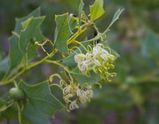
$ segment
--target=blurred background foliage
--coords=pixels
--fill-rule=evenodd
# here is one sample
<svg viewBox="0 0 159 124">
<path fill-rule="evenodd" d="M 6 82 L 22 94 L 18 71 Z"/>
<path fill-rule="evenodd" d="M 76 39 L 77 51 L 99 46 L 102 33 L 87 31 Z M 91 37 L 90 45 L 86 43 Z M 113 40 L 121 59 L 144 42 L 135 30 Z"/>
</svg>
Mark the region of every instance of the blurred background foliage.
<svg viewBox="0 0 159 124">
<path fill-rule="evenodd" d="M 117 76 L 112 83 L 107 83 L 103 82 L 103 88 L 96 91 L 94 95 L 94 99 L 86 106 L 82 106 L 81 109 L 69 113 L 67 112 L 58 112 L 50 121 L 54 124 L 159 124 L 159 0 L 105 0 L 105 6 L 106 12 L 105 16 L 98 20 L 97 24 L 102 32 L 107 27 L 115 11 L 120 7 L 125 8 L 125 10 L 120 19 L 111 29 L 108 36 L 108 41 L 112 48 L 114 48 L 120 55 L 116 66 Z M 78 14 L 78 9 L 79 0 L 0 0 L 0 59 L 0 63 L 4 68 L 0 68 L 1 74 L 5 73 L 5 61 L 1 61 L 3 59 L 8 55 L 8 49 L 9 47 L 8 38 L 14 28 L 15 21 L 15 17 L 19 18 L 26 15 L 36 8 L 40 6 L 43 14 L 47 16 L 42 28 L 45 35 L 52 39 L 54 35 L 55 23 L 54 18 L 55 14 L 60 14 L 67 11 L 71 13 Z M 36 72 L 32 77 L 27 76 L 31 74 L 29 71 L 26 75 L 26 79 L 30 82 L 37 81 L 37 77 L 42 79 L 55 71 L 56 68 L 52 69 L 47 65 L 43 65 L 32 70 Z M 86 11 L 93 0 L 84 0 Z M 0 87 L 0 96 L 6 89 Z M 17 122 L 9 122 L 13 124 Z"/>
</svg>

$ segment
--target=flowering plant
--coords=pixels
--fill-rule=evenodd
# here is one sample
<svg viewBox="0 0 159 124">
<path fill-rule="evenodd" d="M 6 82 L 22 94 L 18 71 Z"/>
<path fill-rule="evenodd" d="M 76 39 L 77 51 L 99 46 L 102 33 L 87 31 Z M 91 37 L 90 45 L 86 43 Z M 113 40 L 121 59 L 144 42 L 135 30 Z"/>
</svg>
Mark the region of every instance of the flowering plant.
<svg viewBox="0 0 159 124">
<path fill-rule="evenodd" d="M 27 16 L 20 19 L 16 19 L 16 25 L 11 37 L 10 38 L 10 50 L 9 55 L 6 59 L 8 62 L 8 69 L 4 70 L 0 81 L 0 86 L 4 87 L 8 85 L 13 86 L 9 90 L 0 100 L 0 117 L 4 118 L 8 117 L 8 113 L 12 113 L 18 120 L 20 124 L 45 124 L 49 123 L 48 118 L 53 115 L 57 111 L 63 109 L 70 111 L 79 108 L 81 104 L 85 104 L 90 101 L 93 96 L 94 84 L 100 84 L 101 80 L 110 82 L 115 75 L 112 71 L 116 65 L 114 63 L 118 56 L 108 45 L 106 37 L 107 33 L 112 25 L 119 17 L 123 9 L 119 9 L 115 14 L 110 24 L 104 32 L 101 33 L 94 22 L 104 14 L 103 4 L 103 0 L 96 0 L 90 7 L 90 13 L 88 17 L 84 10 L 84 4 L 82 0 L 80 0 L 79 7 L 79 13 L 77 17 L 72 14 L 65 13 L 60 15 L 55 16 L 56 27 L 54 40 L 49 39 L 42 34 L 40 27 L 46 16 L 40 16 L 40 7 Z M 25 76 L 25 72 L 30 70 L 35 67 L 41 64 L 45 64 L 54 65 L 62 69 L 52 74 L 42 82 L 34 84 L 27 82 L 27 78 Z M 98 33 L 93 38 L 88 35 L 80 37 L 87 32 L 90 28 L 94 30 Z M 62 93 L 62 99 L 55 95 L 52 90 L 53 87 L 58 87 Z M 51 52 L 44 46 L 48 45 L 51 50 Z"/>
</svg>

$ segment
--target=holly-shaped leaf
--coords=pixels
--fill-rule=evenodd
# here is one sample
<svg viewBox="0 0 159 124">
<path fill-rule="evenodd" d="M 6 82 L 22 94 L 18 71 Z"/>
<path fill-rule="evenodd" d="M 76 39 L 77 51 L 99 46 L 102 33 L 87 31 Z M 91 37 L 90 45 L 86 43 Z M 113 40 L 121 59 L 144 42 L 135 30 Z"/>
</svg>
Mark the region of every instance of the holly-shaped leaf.
<svg viewBox="0 0 159 124">
<path fill-rule="evenodd" d="M 97 19 L 103 15 L 105 11 L 104 10 L 103 6 L 104 4 L 103 0 L 95 0 L 94 4 L 90 6 L 90 17 L 92 21 L 96 20 Z"/>
<path fill-rule="evenodd" d="M 20 48 L 22 53 L 24 54 L 28 51 L 30 50 L 28 49 L 30 44 L 36 41 L 39 42 L 43 40 L 44 38 L 44 37 L 41 32 L 40 30 L 40 26 L 44 20 L 45 17 L 43 16 L 39 17 L 32 17 L 27 20 L 26 21 L 22 23 L 23 29 L 23 31 L 21 31 L 20 36 Z"/>
<path fill-rule="evenodd" d="M 69 23 L 68 14 L 69 13 L 64 13 L 66 14 L 56 15 L 55 18 L 56 23 L 55 36 L 55 46 L 59 51 L 63 52 L 67 52 L 68 50 L 67 41 L 71 35 L 72 34 Z"/>
<path fill-rule="evenodd" d="M 50 89 L 48 85 L 48 82 L 43 82 L 38 84 L 32 85 L 27 84 L 23 82 L 21 82 L 20 85 L 20 87 L 24 92 L 27 99 L 25 105 L 24 103 L 24 108 L 22 112 L 23 124 L 49 124 L 48 118 L 52 116 L 56 111 L 61 109 L 65 107 L 64 106 L 56 97 L 52 95 Z"/>
<path fill-rule="evenodd" d="M 22 29 L 22 25 L 21 24 L 28 19 L 32 17 L 36 17 L 40 16 L 40 8 L 38 8 L 36 9 L 28 15 L 22 18 L 16 18 L 16 23 L 14 31 L 15 32 L 19 34 Z"/>
<path fill-rule="evenodd" d="M 10 60 L 10 70 L 14 68 L 21 63 L 21 61 L 23 57 L 21 51 L 20 51 L 18 43 L 19 43 L 19 39 L 16 35 L 12 35 L 9 40 L 10 42 L 10 50 L 9 54 Z"/>
<path fill-rule="evenodd" d="M 19 44 L 20 40 L 19 42 L 20 38 L 20 34 L 23 28 L 22 25 L 22 23 L 29 19 L 29 18 L 34 17 L 40 16 L 40 8 L 39 8 L 35 10 L 27 16 L 19 19 L 16 19 L 16 23 L 14 31 L 14 34 L 10 37 L 9 41 L 10 39 L 10 50 L 9 54 L 10 58 L 9 61 L 10 59 L 9 63 L 10 61 L 10 70 L 11 70 L 17 67 L 21 62 L 23 58 L 23 56 L 21 50 L 19 46 L 20 42 Z"/>
<path fill-rule="evenodd" d="M 42 17 L 32 17 L 22 23 L 23 29 L 18 36 L 14 35 L 10 38 L 10 42 L 11 46 L 10 51 L 10 69 L 12 69 L 19 65 L 22 61 L 24 57 L 26 57 L 27 54 L 27 58 L 30 59 L 30 55 L 31 57 L 34 56 L 28 53 L 32 53 L 33 55 L 33 50 L 36 54 L 36 48 L 34 44 L 35 41 L 39 42 L 43 40 L 44 38 L 40 30 L 40 26 L 44 19 L 43 15 Z M 27 61 L 28 60 L 24 61 L 27 62 Z"/>
</svg>

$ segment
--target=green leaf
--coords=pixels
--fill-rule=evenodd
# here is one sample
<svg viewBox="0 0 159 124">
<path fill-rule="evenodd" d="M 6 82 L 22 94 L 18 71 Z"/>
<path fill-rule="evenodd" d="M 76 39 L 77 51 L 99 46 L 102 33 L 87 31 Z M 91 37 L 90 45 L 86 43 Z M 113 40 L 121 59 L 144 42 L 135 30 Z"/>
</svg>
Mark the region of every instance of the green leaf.
<svg viewBox="0 0 159 124">
<path fill-rule="evenodd" d="M 63 108 L 64 106 L 56 97 L 52 95 L 50 89 L 48 85 L 48 82 L 45 82 L 34 85 L 29 85 L 23 82 L 21 82 L 20 85 L 20 87 L 24 92 L 27 98 L 27 100 L 24 106 L 22 113 L 24 124 L 49 124 L 48 118 L 52 116 L 55 112 Z"/>
<path fill-rule="evenodd" d="M 4 100 L 0 99 L 0 112 L 1 112 L 5 111 L 8 107 L 6 102 Z"/>
<path fill-rule="evenodd" d="M 70 56 L 65 57 L 62 61 L 63 64 L 71 68 L 73 68 L 77 67 L 77 63 L 75 63 L 74 56 L 79 53 L 81 52 L 78 50 L 80 49 L 84 54 L 85 52 L 85 51 L 83 47 L 79 46 L 79 48 L 79 49 L 77 49 L 73 52 L 68 55 Z M 90 44 L 89 43 L 91 42 L 87 42 L 83 43 L 81 42 L 86 48 L 88 44 L 89 46 Z"/>
<path fill-rule="evenodd" d="M 10 38 L 10 51 L 9 53 L 10 59 L 9 63 L 10 61 L 10 70 L 11 70 L 16 67 L 20 64 L 24 56 L 23 55 L 21 51 L 22 51 L 19 46 L 20 42 L 19 44 L 20 40 L 19 42 L 20 38 L 20 34 L 22 30 L 23 28 L 24 30 L 24 26 L 21 24 L 29 19 L 29 18 L 34 17 L 40 16 L 40 8 L 38 8 L 35 10 L 27 16 L 19 19 L 16 19 L 16 23 L 14 31 L 14 33 Z M 33 51 L 32 49 L 29 51 Z"/>
<path fill-rule="evenodd" d="M 22 18 L 17 18 L 16 21 L 15 30 L 13 30 L 17 33 L 21 33 L 20 32 L 22 29 L 22 25 L 21 24 L 28 19 L 32 17 L 36 17 L 40 16 L 40 8 L 38 8 L 32 12 L 27 16 Z"/>
<path fill-rule="evenodd" d="M 104 34 L 108 32 L 109 31 L 111 26 L 117 21 L 124 10 L 123 7 L 122 9 L 118 9 L 114 15 L 111 22 L 107 28 L 104 32 Z"/>
<path fill-rule="evenodd" d="M 62 63 L 69 67 L 73 68 L 77 66 L 77 64 L 75 62 L 74 57 L 76 54 L 77 53 L 73 53 L 63 59 Z"/>
<path fill-rule="evenodd" d="M 92 71 L 89 75 L 85 76 L 87 75 L 81 73 L 77 67 L 73 72 L 75 72 L 73 74 L 74 78 L 79 82 L 77 83 L 85 84 L 86 83 L 93 84 L 98 83 L 101 79 L 99 75 L 93 72 Z"/>
<path fill-rule="evenodd" d="M 55 18 L 56 23 L 55 36 L 55 46 L 59 51 L 63 52 L 67 52 L 68 50 L 67 41 L 69 38 L 72 32 L 71 31 L 69 23 L 68 14 L 69 13 L 67 13 L 60 15 L 56 15 Z"/>
<path fill-rule="evenodd" d="M 83 0 L 80 0 L 79 9 L 79 16 L 80 16 L 82 12 L 84 7 L 84 3 Z"/>
<path fill-rule="evenodd" d="M 111 22 L 112 24 L 117 21 L 124 10 L 123 7 L 122 9 L 118 9 L 116 13 L 115 13 Z"/>
<path fill-rule="evenodd" d="M 0 112 L 0 113 L 2 117 L 3 118 L 12 119 L 10 120 L 17 119 L 17 115 L 18 117 L 17 113 L 17 109 L 15 104 L 12 104 L 12 106 L 9 105 L 5 106 L 5 107 L 4 111 Z M 6 104 L 6 103 L 5 102 L 5 104 Z"/>
<path fill-rule="evenodd" d="M 23 57 L 21 52 L 19 48 L 19 44 L 18 46 L 19 42 L 19 38 L 15 35 L 12 35 L 9 40 L 10 42 L 10 48 L 9 55 L 10 59 L 9 57 L 10 61 L 10 70 L 18 66 L 21 62 Z"/>
<path fill-rule="evenodd" d="M 105 11 L 104 10 L 103 6 L 104 4 L 103 0 L 95 0 L 94 4 L 90 6 L 90 17 L 92 21 L 96 20 L 97 19 L 103 15 Z"/>
<path fill-rule="evenodd" d="M 44 40 L 44 36 L 42 34 L 40 30 L 40 26 L 44 20 L 45 17 L 43 16 L 39 17 L 32 17 L 27 20 L 26 21 L 22 23 L 24 29 L 20 34 L 20 48 L 22 53 L 24 54 L 30 49 L 28 49 L 30 44 L 34 44 L 32 43 L 36 41 L 39 42 L 41 41 Z"/>
<path fill-rule="evenodd" d="M 8 95 L 9 94 L 6 94 L 0 97 L 0 113 L 2 113 L 6 111 L 8 110 L 6 109 L 9 109 L 12 105 L 13 107 L 13 103 L 14 101 L 9 98 Z"/>
<path fill-rule="evenodd" d="M 70 17 L 69 18 L 69 23 L 71 31 L 72 33 L 76 28 L 77 30 L 77 28 L 79 25 L 79 18 L 72 16 Z"/>
</svg>

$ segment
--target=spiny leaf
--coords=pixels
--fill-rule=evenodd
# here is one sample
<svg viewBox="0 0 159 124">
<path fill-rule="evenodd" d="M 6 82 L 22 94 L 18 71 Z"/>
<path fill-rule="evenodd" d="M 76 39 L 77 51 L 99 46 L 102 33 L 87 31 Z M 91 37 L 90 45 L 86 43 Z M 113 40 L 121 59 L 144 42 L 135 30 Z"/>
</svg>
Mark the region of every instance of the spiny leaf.
<svg viewBox="0 0 159 124">
<path fill-rule="evenodd" d="M 90 6 L 90 17 L 92 21 L 93 21 L 97 19 L 103 15 L 105 11 L 104 12 L 103 4 L 104 4 L 103 0 L 95 0 L 94 4 Z"/>
<path fill-rule="evenodd" d="M 53 115 L 56 111 L 62 109 L 64 107 L 62 103 L 55 97 L 52 95 L 50 89 L 48 85 L 48 82 L 44 82 L 34 85 L 29 85 L 23 82 L 21 82 L 20 85 L 20 87 L 24 92 L 27 98 L 27 100 L 24 106 L 24 111 L 23 109 L 22 113 L 24 124 L 45 124 L 49 124 L 48 118 Z"/>
<path fill-rule="evenodd" d="M 39 17 L 34 17 L 30 18 L 24 22 L 22 24 L 24 29 L 23 30 L 20 34 L 20 47 L 21 51 L 23 54 L 27 52 L 29 44 L 33 43 L 31 42 L 34 41 L 32 42 L 38 41 L 40 42 L 41 41 L 45 38 L 44 37 L 41 32 L 40 30 L 40 26 L 44 20 L 45 17 L 43 16 Z"/>
<path fill-rule="evenodd" d="M 21 30 L 19 35 L 13 35 L 10 39 L 11 48 L 10 49 L 10 69 L 12 69 L 16 67 L 21 64 L 21 63 L 23 59 L 27 54 L 27 58 L 30 59 L 30 57 L 32 57 L 35 52 L 36 55 L 36 49 L 33 42 L 37 41 L 39 42 L 43 40 L 44 38 L 40 30 L 40 26 L 44 19 L 44 17 L 31 17 L 22 23 L 22 26 L 23 30 Z M 26 62 L 28 61 L 27 59 Z"/>
<path fill-rule="evenodd" d="M 9 53 L 10 61 L 10 70 L 11 70 L 21 63 L 21 61 L 23 57 L 21 52 L 19 48 L 19 44 L 18 46 L 19 42 L 19 38 L 15 35 L 12 35 L 9 40 L 10 42 L 10 49 Z"/>
<path fill-rule="evenodd" d="M 16 67 L 21 63 L 23 56 L 19 47 L 19 42 L 21 41 L 19 41 L 21 30 L 22 32 L 23 26 L 22 28 L 22 23 L 29 19 L 29 18 L 34 17 L 40 16 L 40 8 L 38 8 L 35 10 L 27 16 L 19 19 L 16 19 L 16 23 L 14 31 L 14 33 L 10 38 L 10 45 L 11 43 L 10 47 L 10 51 L 9 53 L 10 59 L 9 58 L 10 62 L 9 60 L 10 63 L 10 70 L 11 70 Z"/>
<path fill-rule="evenodd" d="M 15 30 L 13 30 L 17 33 L 21 33 L 20 32 L 22 29 L 22 25 L 21 24 L 25 21 L 31 17 L 36 17 L 40 16 L 40 8 L 38 8 L 32 12 L 27 16 L 22 18 L 17 18 L 16 21 Z"/>
<path fill-rule="evenodd" d="M 68 18 L 68 13 L 67 13 L 60 15 L 56 15 L 55 18 L 56 23 L 55 36 L 55 46 L 59 51 L 63 52 L 67 52 L 68 50 L 67 41 L 69 38 L 71 34 L 71 31 Z"/>
</svg>

